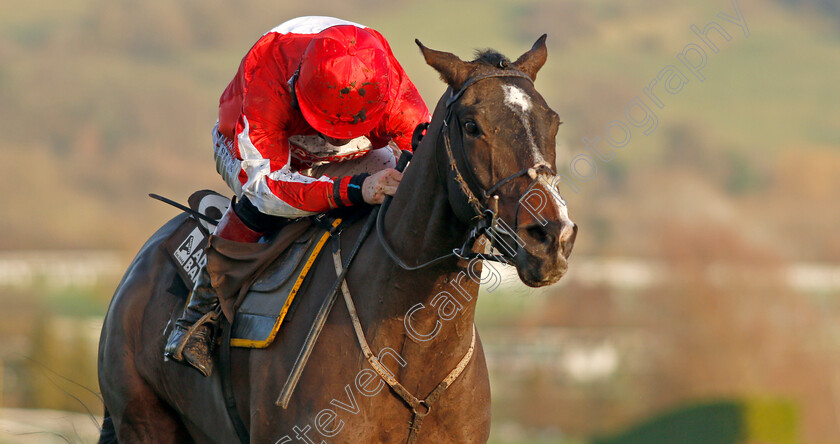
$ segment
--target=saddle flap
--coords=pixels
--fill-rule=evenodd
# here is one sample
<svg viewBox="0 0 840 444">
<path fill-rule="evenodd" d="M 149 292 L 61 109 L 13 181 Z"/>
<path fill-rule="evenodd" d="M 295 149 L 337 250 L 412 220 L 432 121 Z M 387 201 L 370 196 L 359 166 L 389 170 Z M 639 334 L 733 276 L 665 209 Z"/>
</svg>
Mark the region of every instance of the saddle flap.
<svg viewBox="0 0 840 444">
<path fill-rule="evenodd" d="M 251 292 L 263 293 L 275 291 L 286 283 L 295 273 L 310 247 L 310 243 L 315 233 L 322 230 L 315 226 L 312 226 L 299 238 L 292 243 L 287 250 L 282 253 L 269 267 L 252 285 L 250 289 Z"/>
<path fill-rule="evenodd" d="M 231 347 L 264 348 L 272 343 L 277 334 L 308 274 L 323 247 L 330 236 L 330 232 L 324 228 L 314 224 L 271 264 L 266 272 L 251 286 L 236 313 L 232 328 Z M 338 225 L 342 219 L 335 219 L 333 226 Z"/>
</svg>

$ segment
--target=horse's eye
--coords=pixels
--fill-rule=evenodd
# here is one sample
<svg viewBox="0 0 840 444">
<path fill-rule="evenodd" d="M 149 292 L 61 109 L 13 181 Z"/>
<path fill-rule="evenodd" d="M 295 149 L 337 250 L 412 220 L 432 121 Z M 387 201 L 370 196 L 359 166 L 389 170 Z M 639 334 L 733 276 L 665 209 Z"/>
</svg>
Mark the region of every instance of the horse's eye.
<svg viewBox="0 0 840 444">
<path fill-rule="evenodd" d="M 477 124 L 473 121 L 466 121 L 464 125 L 465 130 L 468 134 L 473 135 L 477 135 L 479 132 Z"/>
</svg>

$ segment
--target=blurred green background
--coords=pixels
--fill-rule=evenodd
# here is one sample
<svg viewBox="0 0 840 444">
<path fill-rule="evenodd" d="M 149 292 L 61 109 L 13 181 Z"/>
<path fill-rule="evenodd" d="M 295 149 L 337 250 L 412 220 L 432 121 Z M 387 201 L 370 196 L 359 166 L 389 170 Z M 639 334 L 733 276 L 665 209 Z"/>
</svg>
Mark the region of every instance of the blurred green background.
<svg viewBox="0 0 840 444">
<path fill-rule="evenodd" d="M 631 433 L 665 429 L 696 413 L 699 430 L 735 430 L 726 438 L 662 438 L 669 442 L 840 442 L 840 103 L 840 7 L 836 0 L 742 0 L 737 3 L 750 29 L 749 36 L 717 14 L 737 15 L 730 1 L 645 0 L 631 3 L 606 0 L 365 1 L 239 2 L 224 0 L 65 0 L 60 2 L 0 0 L 0 219 L 0 352 L 2 392 L 0 442 L 90 442 L 100 412 L 95 356 L 102 316 L 123 270 L 147 237 L 176 212 L 145 197 L 151 191 L 181 200 L 200 187 L 227 192 L 213 165 L 210 136 L 219 96 L 253 42 L 274 25 L 299 15 L 331 15 L 366 24 L 382 32 L 428 104 L 433 105 L 445 87 L 425 64 L 412 40 L 468 58 L 476 48 L 494 47 L 514 59 L 546 32 L 550 56 L 535 85 L 564 121 L 557 140 L 558 170 L 568 175 L 569 160 L 586 151 L 580 138 L 602 136 L 607 123 L 624 119 L 624 108 L 645 89 L 666 65 L 680 66 L 676 56 L 688 43 L 703 44 L 689 27 L 716 21 L 731 34 L 728 42 L 711 32 L 720 52 L 708 54 L 703 83 L 692 76 L 679 94 L 658 93 L 665 107 L 654 109 L 659 125 L 649 136 L 632 126 L 632 140 L 609 162 L 597 161 L 597 172 L 575 192 L 564 189 L 572 217 L 581 228 L 569 273 L 559 285 L 538 291 L 525 288 L 511 276 L 500 289 L 481 294 L 478 317 L 491 371 L 494 443 L 634 442 Z"/>
</svg>

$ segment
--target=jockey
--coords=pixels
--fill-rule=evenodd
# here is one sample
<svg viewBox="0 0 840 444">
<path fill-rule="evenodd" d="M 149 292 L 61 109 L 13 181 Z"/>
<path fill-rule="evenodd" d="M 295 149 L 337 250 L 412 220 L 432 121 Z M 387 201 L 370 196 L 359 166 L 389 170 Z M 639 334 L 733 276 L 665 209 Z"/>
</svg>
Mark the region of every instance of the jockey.
<svg viewBox="0 0 840 444">
<path fill-rule="evenodd" d="M 300 17 L 281 24 L 262 36 L 244 57 L 235 76 L 220 98 L 219 119 L 213 131 L 217 169 L 239 199 L 226 210 L 213 235 L 236 242 L 257 242 L 263 234 L 276 230 L 288 219 L 312 215 L 347 206 L 381 203 L 386 195 L 393 195 L 403 175 L 394 169 L 397 149 L 411 149 L 412 132 L 420 124 L 430 121 L 430 114 L 418 92 L 393 55 L 387 42 L 377 31 L 358 24 L 330 17 Z M 165 357 L 193 366 L 208 377 L 212 370 L 211 355 L 219 303 L 205 267 L 199 275 L 182 317 L 178 319 L 165 347 Z"/>
</svg>

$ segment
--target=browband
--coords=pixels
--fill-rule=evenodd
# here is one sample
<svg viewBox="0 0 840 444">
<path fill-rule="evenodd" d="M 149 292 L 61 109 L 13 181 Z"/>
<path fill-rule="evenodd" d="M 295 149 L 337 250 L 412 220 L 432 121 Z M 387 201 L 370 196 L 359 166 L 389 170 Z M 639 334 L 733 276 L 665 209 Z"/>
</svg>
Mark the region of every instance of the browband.
<svg viewBox="0 0 840 444">
<path fill-rule="evenodd" d="M 469 86 L 483 79 L 495 77 L 518 77 L 527 79 L 529 82 L 533 83 L 533 79 L 529 76 L 519 71 L 494 71 L 496 72 L 487 73 L 476 76 L 469 79 L 462 85 L 460 89 L 449 98 L 445 104 L 447 108 L 450 108 L 453 103 L 460 98 L 460 97 Z"/>
</svg>

